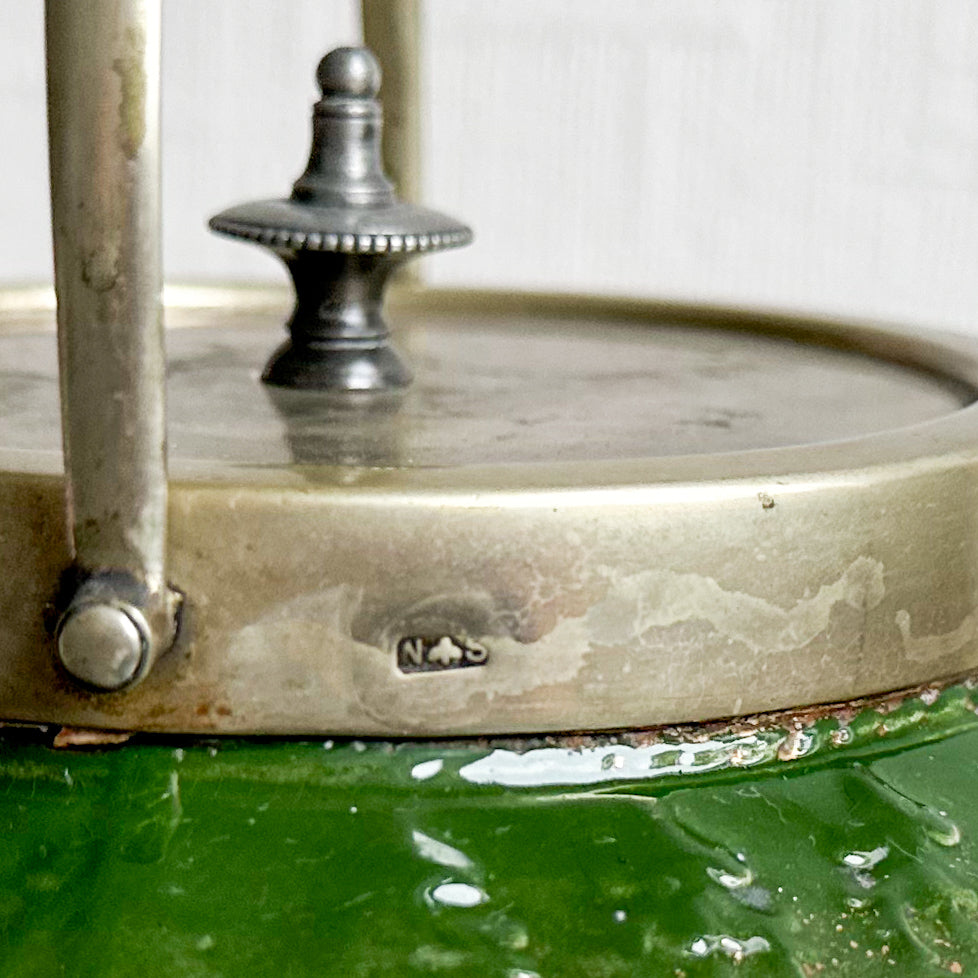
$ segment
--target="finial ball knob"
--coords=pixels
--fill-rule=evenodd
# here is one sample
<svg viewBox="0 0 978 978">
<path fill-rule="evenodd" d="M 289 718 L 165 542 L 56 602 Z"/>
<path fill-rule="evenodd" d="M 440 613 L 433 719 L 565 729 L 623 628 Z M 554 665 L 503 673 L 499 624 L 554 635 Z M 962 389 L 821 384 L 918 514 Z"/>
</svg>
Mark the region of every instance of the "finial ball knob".
<svg viewBox="0 0 978 978">
<path fill-rule="evenodd" d="M 357 98 L 377 98 L 381 83 L 381 71 L 378 61 L 368 49 L 357 47 L 336 48 L 322 58 L 317 69 L 317 79 L 324 97 L 335 96 Z"/>
</svg>

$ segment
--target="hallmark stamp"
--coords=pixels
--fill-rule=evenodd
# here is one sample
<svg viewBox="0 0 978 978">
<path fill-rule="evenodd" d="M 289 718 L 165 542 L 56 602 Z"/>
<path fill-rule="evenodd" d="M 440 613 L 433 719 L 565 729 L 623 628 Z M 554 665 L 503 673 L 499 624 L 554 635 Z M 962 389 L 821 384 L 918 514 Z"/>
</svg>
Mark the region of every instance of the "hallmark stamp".
<svg viewBox="0 0 978 978">
<path fill-rule="evenodd" d="M 444 635 L 440 636 L 406 637 L 399 640 L 397 647 L 397 663 L 400 670 L 405 673 L 436 672 L 484 665 L 488 662 L 489 654 L 487 648 L 472 639 L 461 639 Z"/>
</svg>

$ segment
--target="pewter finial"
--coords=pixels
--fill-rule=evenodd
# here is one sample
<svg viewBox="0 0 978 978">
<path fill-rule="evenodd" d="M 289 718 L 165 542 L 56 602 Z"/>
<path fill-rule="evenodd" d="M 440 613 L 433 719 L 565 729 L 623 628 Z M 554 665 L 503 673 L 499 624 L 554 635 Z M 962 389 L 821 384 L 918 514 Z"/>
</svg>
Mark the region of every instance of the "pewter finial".
<svg viewBox="0 0 978 978">
<path fill-rule="evenodd" d="M 410 371 L 389 343 L 389 334 L 381 309 L 385 284 L 396 266 L 414 255 L 463 245 L 471 241 L 471 229 L 445 215 L 398 201 L 381 164 L 382 109 L 376 99 L 381 83 L 380 67 L 366 48 L 339 48 L 323 57 L 316 72 L 323 98 L 314 106 L 312 146 L 307 167 L 293 187 L 292 198 L 251 203 L 228 209 L 210 220 L 210 227 L 219 232 L 256 241 L 274 250 L 287 266 L 295 284 L 296 304 L 288 327 L 292 337 L 270 359 L 262 378 L 272 385 L 323 390 L 383 390 L 404 387 L 411 381 Z"/>
</svg>

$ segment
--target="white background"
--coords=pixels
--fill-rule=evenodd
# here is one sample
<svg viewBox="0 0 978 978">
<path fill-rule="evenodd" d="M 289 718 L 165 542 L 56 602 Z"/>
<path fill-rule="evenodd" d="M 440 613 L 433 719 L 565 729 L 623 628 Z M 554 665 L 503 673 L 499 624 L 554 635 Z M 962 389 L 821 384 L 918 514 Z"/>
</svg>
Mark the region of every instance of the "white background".
<svg viewBox="0 0 978 978">
<path fill-rule="evenodd" d="M 476 247 L 424 262 L 433 283 L 693 298 L 883 318 L 978 333 L 978 4 L 964 0 L 427 0 L 423 14 L 425 202 L 469 220 L 477 231 Z M 203 229 L 208 215 L 246 197 L 283 195 L 305 164 L 316 61 L 326 49 L 359 37 L 357 5 L 345 0 L 164 0 L 164 240 L 167 277 L 174 281 L 285 280 L 277 264 L 254 248 L 216 238 Z M 0 282 L 50 280 L 41 4 L 0 0 Z"/>
</svg>

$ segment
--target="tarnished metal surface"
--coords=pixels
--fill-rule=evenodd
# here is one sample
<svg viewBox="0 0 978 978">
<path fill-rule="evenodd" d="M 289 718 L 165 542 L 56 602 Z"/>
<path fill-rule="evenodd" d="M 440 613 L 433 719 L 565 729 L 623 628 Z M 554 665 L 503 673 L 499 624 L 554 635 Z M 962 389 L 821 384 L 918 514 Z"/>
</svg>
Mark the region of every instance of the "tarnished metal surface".
<svg viewBox="0 0 978 978">
<path fill-rule="evenodd" d="M 978 722 L 974 689 L 960 686 L 881 715 L 872 709 L 807 725 L 798 739 L 775 727 L 629 745 L 610 739 L 581 746 L 415 743 L 135 740 L 112 750 L 52 750 L 48 736 L 8 730 L 0 742 L 0 818 L 6 834 L 0 853 L 0 976 L 70 974 L 79 978 L 187 978 L 205 975 L 291 976 L 408 975 L 592 978 L 751 976 L 893 976 L 920 978 L 973 974 L 978 965 L 978 786 L 966 774 L 978 766 Z"/>
<path fill-rule="evenodd" d="M 87 570 L 126 570 L 159 587 L 164 579 L 166 497 L 163 328 L 161 303 L 159 121 L 160 3 L 153 0 L 100 0 L 82 5 L 51 0 L 46 8 L 51 176 L 56 287 L 59 299 L 64 431 L 70 491 L 70 520 L 77 559 Z"/>
<path fill-rule="evenodd" d="M 66 500 L 73 561 L 81 587 L 66 608 L 58 645 L 65 668 L 79 679 L 99 687 L 116 688 L 138 679 L 173 639 L 176 598 L 167 588 L 165 565 L 167 498 L 160 219 L 159 98 L 161 8 L 159 0 L 94 0 L 83 5 L 49 0 L 45 9 L 53 243 L 58 312 L 62 421 L 66 463 Z M 114 605 L 124 600 L 113 581 L 140 597 L 122 620 L 144 622 L 147 635 L 131 641 L 124 656 L 96 623 L 122 612 Z M 99 611 L 97 604 L 108 599 L 113 606 Z"/>
<path fill-rule="evenodd" d="M 171 385 L 173 400 L 170 566 L 191 598 L 177 647 L 138 690 L 95 698 L 64 687 L 51 665 L 51 645 L 39 622 L 62 566 L 59 455 L 16 441 L 52 375 L 22 370 L 24 352 L 51 342 L 22 331 L 16 311 L 0 347 L 1 390 L 21 389 L 3 405 L 0 462 L 0 640 L 3 652 L 2 716 L 124 729 L 385 734 L 451 734 L 640 727 L 844 699 L 958 673 L 978 665 L 975 514 L 978 508 L 978 420 L 972 400 L 978 372 L 968 345 L 906 338 L 870 329 L 682 307 L 479 296 L 404 300 L 395 312 L 420 367 L 417 388 L 390 411 L 374 401 L 263 403 L 255 372 L 281 309 L 250 306 L 175 309 Z M 697 403 L 666 380 L 678 363 L 692 391 L 710 395 Z M 526 394 L 526 378 L 540 365 L 545 395 Z M 590 398 L 606 369 L 604 405 Z M 581 428 L 581 413 L 594 416 L 591 438 Z"/>
<path fill-rule="evenodd" d="M 787 447 L 852 438 L 942 417 L 967 404 L 973 396 L 971 382 L 831 347 L 803 346 L 791 338 L 730 329 L 706 316 L 694 329 L 672 310 L 656 312 L 646 321 L 588 310 L 509 314 L 474 299 L 468 310 L 404 309 L 397 313 L 403 339 L 419 369 L 418 388 L 398 397 L 350 397 L 268 389 L 255 382 L 277 314 L 288 298 L 266 294 L 263 306 L 170 307 L 169 441 L 175 466 L 191 461 L 224 476 L 243 466 L 315 465 L 346 468 L 346 480 L 368 478 L 373 469 L 438 470 L 517 466 L 508 485 L 519 490 L 525 466 L 582 465 Z M 56 450 L 57 432 L 50 423 L 57 401 L 52 341 L 36 322 L 32 333 L 7 335 L 0 349 L 0 447 Z M 591 474 L 580 471 L 580 486 L 592 485 Z M 21 314 L 12 310 L 3 321 L 17 321 Z"/>
</svg>

